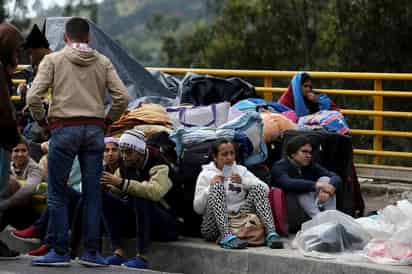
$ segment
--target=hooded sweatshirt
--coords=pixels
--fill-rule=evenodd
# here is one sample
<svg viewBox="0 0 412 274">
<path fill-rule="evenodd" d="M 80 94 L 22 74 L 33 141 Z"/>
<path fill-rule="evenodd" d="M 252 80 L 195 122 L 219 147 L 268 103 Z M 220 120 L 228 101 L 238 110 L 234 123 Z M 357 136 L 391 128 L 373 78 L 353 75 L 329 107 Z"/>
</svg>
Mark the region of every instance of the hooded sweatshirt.
<svg viewBox="0 0 412 274">
<path fill-rule="evenodd" d="M 95 50 L 87 50 L 67 46 L 59 51 L 45 56 L 40 64 L 39 69 L 35 78 L 31 89 L 29 89 L 27 96 L 27 103 L 35 120 L 42 120 L 45 116 L 45 112 L 42 105 L 41 98 L 46 96 L 49 88 L 52 88 L 52 99 L 49 107 L 48 120 L 56 119 L 85 118 L 98 118 L 103 119 L 107 118 L 113 121 L 117 120 L 127 107 L 128 103 L 127 90 L 115 70 L 110 60 Z M 112 97 L 112 107 L 105 118 L 104 105 L 105 89 L 108 89 Z"/>
<path fill-rule="evenodd" d="M 268 186 L 249 171 L 245 167 L 234 163 L 232 167 L 232 174 L 239 174 L 241 178 L 241 184 L 232 183 L 226 180 L 224 182 L 226 193 L 227 208 L 229 213 L 238 213 L 241 207 L 245 202 L 247 194 L 249 189 L 260 184 L 265 187 L 265 189 L 269 190 Z M 217 175 L 223 175 L 222 171 L 216 167 L 215 162 L 210 163 L 202 166 L 202 170 L 197 179 L 194 201 L 193 205 L 195 212 L 201 215 L 205 213 L 207 201 L 211 186 L 210 183 L 213 177 Z"/>
</svg>

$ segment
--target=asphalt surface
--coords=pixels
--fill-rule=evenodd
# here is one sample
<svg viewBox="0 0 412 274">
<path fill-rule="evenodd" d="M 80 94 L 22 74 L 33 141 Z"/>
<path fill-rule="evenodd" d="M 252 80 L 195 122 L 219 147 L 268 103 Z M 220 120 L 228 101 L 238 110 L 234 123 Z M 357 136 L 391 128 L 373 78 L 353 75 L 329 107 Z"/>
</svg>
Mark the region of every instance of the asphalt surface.
<svg viewBox="0 0 412 274">
<path fill-rule="evenodd" d="M 69 267 L 37 267 L 31 266 L 31 258 L 23 256 L 19 259 L 15 260 L 0 260 L 0 274 L 43 274 L 66 273 L 97 273 L 101 274 L 112 273 L 133 273 L 152 274 L 165 273 L 163 272 L 154 271 L 148 270 L 143 270 L 125 269 L 121 267 L 116 266 L 100 267 L 96 268 L 90 267 L 86 267 L 79 264 L 74 260 Z"/>
</svg>

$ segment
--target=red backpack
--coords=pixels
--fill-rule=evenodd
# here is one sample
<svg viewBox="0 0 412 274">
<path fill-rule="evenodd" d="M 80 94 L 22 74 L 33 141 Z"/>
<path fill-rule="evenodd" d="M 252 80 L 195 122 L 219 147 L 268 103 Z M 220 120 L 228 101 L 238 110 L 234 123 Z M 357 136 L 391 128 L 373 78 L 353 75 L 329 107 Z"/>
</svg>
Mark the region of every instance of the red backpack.
<svg viewBox="0 0 412 274">
<path fill-rule="evenodd" d="M 280 188 L 272 187 L 271 186 L 269 193 L 269 202 L 274 220 L 276 231 L 278 234 L 283 235 L 288 235 L 287 212 L 287 206 L 286 197 L 284 193 Z"/>
</svg>

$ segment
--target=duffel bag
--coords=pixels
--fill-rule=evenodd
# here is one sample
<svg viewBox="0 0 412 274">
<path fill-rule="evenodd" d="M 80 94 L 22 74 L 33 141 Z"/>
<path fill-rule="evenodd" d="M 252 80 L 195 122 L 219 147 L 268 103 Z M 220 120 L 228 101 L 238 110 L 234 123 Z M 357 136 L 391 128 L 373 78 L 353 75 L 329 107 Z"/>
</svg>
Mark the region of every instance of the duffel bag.
<svg viewBox="0 0 412 274">
<path fill-rule="evenodd" d="M 211 127 L 216 128 L 222 125 L 228 121 L 228 117 L 230 106 L 230 102 L 221 102 L 223 103 L 212 104 L 208 106 L 193 106 L 189 107 L 187 106 L 171 107 L 167 108 L 168 114 L 173 123 L 174 128 L 187 127 Z"/>
</svg>

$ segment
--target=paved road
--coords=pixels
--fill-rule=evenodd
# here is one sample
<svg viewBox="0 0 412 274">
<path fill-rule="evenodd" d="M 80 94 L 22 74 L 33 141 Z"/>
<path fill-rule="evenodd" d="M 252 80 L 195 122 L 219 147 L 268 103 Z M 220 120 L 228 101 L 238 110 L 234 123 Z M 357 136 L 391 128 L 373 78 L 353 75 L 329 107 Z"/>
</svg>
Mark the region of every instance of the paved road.
<svg viewBox="0 0 412 274">
<path fill-rule="evenodd" d="M 161 272 L 146 270 L 131 270 L 113 266 L 107 267 L 92 268 L 83 266 L 78 264 L 77 262 L 73 261 L 70 267 L 33 267 L 30 265 L 31 259 L 28 257 L 22 257 L 21 259 L 15 260 L 0 261 L 0 274 L 37 274 L 74 273 L 96 273 L 100 274 L 117 273 L 157 274 L 163 273 L 165 272 Z"/>
</svg>

